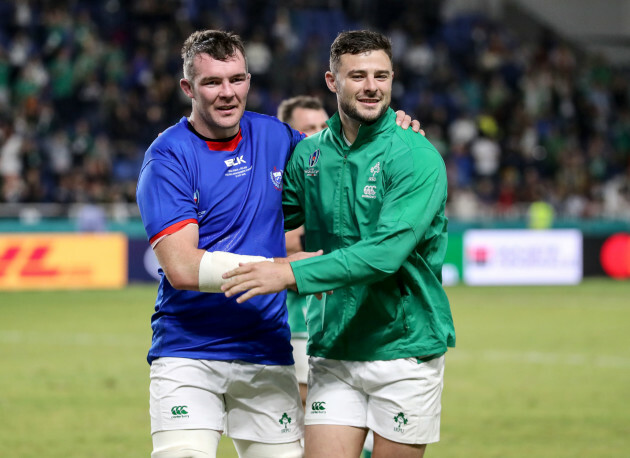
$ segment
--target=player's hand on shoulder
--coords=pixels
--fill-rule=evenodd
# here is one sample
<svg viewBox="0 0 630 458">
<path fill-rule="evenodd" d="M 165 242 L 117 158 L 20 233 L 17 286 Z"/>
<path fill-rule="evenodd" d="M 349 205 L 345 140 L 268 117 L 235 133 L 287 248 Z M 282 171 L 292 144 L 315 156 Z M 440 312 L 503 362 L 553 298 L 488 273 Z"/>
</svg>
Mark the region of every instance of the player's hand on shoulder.
<svg viewBox="0 0 630 458">
<path fill-rule="evenodd" d="M 412 120 L 410 115 L 408 115 L 402 110 L 398 110 L 396 113 L 396 124 L 400 126 L 406 130 L 411 126 L 413 132 L 420 133 L 425 137 L 425 131 L 421 127 L 421 123 L 417 120 Z"/>
</svg>

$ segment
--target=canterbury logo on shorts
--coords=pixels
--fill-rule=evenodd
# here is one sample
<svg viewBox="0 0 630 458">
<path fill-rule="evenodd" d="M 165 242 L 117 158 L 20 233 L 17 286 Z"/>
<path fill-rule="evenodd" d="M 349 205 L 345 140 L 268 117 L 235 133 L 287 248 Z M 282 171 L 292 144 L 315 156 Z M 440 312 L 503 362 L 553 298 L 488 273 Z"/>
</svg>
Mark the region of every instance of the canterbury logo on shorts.
<svg viewBox="0 0 630 458">
<path fill-rule="evenodd" d="M 317 412 L 322 412 L 326 410 L 325 404 L 327 403 L 325 402 L 313 402 L 311 406 L 311 410 Z"/>
<path fill-rule="evenodd" d="M 171 413 L 175 416 L 187 415 L 189 411 L 185 410 L 189 407 L 185 406 L 173 406 L 171 409 Z"/>
</svg>

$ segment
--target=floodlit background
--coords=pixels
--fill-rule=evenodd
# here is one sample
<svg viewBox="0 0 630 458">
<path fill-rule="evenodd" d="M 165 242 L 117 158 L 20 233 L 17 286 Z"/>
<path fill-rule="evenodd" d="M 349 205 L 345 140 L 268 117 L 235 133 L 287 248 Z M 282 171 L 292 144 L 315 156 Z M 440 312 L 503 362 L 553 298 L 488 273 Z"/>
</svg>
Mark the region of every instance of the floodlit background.
<svg viewBox="0 0 630 458">
<path fill-rule="evenodd" d="M 630 315 L 630 4 L 625 0 L 504 0 L 346 1 L 112 0 L 0 0 L 0 364 L 0 457 L 81 457 L 148 456 L 150 452 L 147 355 L 158 268 L 145 236 L 134 199 L 136 179 L 144 152 L 158 133 L 190 113 L 189 100 L 181 95 L 181 43 L 196 28 L 219 28 L 238 32 L 245 41 L 252 81 L 247 109 L 273 115 L 281 99 L 301 93 L 320 96 L 331 115 L 337 107 L 324 82 L 329 47 L 339 31 L 368 27 L 386 33 L 393 41 L 395 76 L 392 106 L 416 117 L 444 159 L 449 177 L 449 246 L 443 276 L 455 318 L 458 346 L 448 353 L 441 442 L 428 448 L 426 456 L 445 457 L 623 457 L 630 446 L 630 339 L 627 332 Z M 229 440 L 222 440 L 220 456 L 236 456 Z"/>
</svg>

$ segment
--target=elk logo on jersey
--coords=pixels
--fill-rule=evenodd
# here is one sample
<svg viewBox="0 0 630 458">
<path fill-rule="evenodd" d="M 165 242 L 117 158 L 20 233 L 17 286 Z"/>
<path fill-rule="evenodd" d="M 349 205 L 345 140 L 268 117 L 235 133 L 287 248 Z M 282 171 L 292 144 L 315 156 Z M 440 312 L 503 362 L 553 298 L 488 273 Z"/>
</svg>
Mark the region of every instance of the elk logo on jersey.
<svg viewBox="0 0 630 458">
<path fill-rule="evenodd" d="M 273 170 L 270 174 L 271 180 L 275 188 L 276 189 L 280 191 L 282 190 L 282 186 L 283 184 L 282 180 L 283 176 L 283 170 L 277 170 L 275 166 Z"/>
<path fill-rule="evenodd" d="M 246 163 L 247 162 L 243 159 L 243 155 L 241 155 L 241 156 L 229 159 L 224 161 L 227 167 L 231 167 L 242 164 Z"/>
</svg>

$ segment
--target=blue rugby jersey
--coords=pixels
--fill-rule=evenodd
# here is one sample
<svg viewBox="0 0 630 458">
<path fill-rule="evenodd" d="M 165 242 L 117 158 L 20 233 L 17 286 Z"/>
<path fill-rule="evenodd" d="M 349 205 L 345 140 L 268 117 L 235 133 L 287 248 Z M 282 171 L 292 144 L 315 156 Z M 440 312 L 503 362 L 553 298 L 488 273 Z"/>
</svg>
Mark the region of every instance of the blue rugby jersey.
<svg viewBox="0 0 630 458">
<path fill-rule="evenodd" d="M 209 251 L 226 251 L 231 253 L 272 257 L 286 257 L 282 210 L 282 176 L 288 159 L 296 145 L 304 136 L 275 118 L 246 111 L 240 123 L 240 131 L 233 140 L 226 142 L 208 141 L 190 130 L 185 117 L 158 137 L 146 151 L 137 186 L 137 201 L 148 238 L 152 243 L 165 235 L 173 233 L 190 223 L 199 224 L 199 248 Z M 217 360 L 239 360 L 262 364 L 293 364 L 285 303 L 286 292 L 255 297 L 241 304 L 221 293 L 207 293 L 174 289 L 160 268 L 161 277 L 152 321 L 153 339 L 147 358 L 149 362 L 160 356 L 167 356 Z"/>
</svg>

